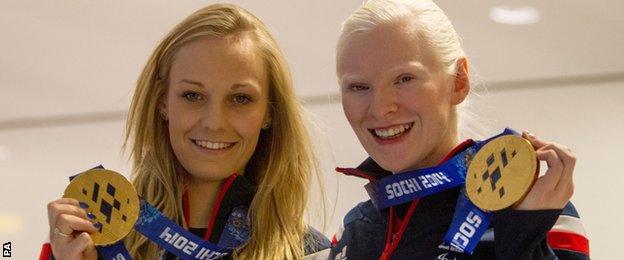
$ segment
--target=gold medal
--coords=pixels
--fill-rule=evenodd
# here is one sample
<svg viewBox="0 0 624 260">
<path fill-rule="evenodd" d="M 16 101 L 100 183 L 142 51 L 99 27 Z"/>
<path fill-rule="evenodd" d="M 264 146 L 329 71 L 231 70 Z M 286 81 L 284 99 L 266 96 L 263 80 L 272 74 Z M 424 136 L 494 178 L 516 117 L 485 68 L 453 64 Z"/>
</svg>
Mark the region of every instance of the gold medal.
<svg viewBox="0 0 624 260">
<path fill-rule="evenodd" d="M 98 232 L 90 234 L 93 240 L 95 245 L 110 245 L 124 238 L 132 229 L 138 217 L 139 211 L 139 201 L 138 196 L 133 186 L 125 177 L 118 173 L 113 171 L 101 169 L 93 169 L 80 174 L 72 180 L 65 190 L 63 197 L 72 198 L 84 203 L 89 204 L 87 210 L 96 216 L 95 220 L 102 225 Z"/>
<path fill-rule="evenodd" d="M 531 188 L 537 177 L 539 164 L 537 159 L 535 150 L 529 142 L 521 137 L 513 135 L 504 135 L 490 141 L 479 150 L 470 163 L 466 177 L 466 191 L 469 198 L 475 205 L 484 210 L 489 211 L 494 211 L 503 209 L 512 206 L 522 200 Z"/>
</svg>

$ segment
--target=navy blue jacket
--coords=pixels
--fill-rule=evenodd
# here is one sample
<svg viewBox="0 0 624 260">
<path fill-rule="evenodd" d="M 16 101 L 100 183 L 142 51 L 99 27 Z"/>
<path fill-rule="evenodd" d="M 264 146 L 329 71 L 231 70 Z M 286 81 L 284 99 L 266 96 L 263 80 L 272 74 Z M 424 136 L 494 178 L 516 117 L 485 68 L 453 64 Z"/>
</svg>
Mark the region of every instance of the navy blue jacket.
<svg viewBox="0 0 624 260">
<path fill-rule="evenodd" d="M 396 249 L 389 255 L 389 259 L 546 259 L 589 259 L 589 251 L 588 242 L 574 206 L 570 203 L 562 210 L 545 210 L 523 211 L 508 209 L 495 213 L 489 228 L 480 241 L 472 255 L 457 253 L 443 245 L 443 239 L 451 223 L 460 188 L 454 188 L 425 198 L 421 198 Z M 379 259 L 386 248 L 386 239 L 389 223 L 389 209 L 378 211 L 369 200 L 357 205 L 345 216 L 341 230 L 333 237 L 330 259 Z M 391 173 L 384 170 L 370 158 L 355 169 L 343 169 L 344 173 L 373 180 L 386 176 Z M 406 203 L 393 208 L 402 219 L 411 203 Z"/>
</svg>

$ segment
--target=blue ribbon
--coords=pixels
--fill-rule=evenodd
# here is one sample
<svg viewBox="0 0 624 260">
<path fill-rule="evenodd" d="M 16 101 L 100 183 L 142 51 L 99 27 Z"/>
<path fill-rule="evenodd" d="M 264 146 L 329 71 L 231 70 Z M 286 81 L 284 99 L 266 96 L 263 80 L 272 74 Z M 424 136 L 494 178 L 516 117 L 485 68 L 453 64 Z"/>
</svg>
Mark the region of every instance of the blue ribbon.
<svg viewBox="0 0 624 260">
<path fill-rule="evenodd" d="M 405 172 L 385 177 L 377 181 L 368 183 L 365 187 L 370 197 L 373 204 L 378 210 L 401 204 L 455 187 L 465 184 L 465 174 L 462 174 L 462 167 L 465 168 L 466 164 L 462 162 L 469 151 L 467 150 L 453 157 L 445 163 L 440 166 Z"/>
<path fill-rule="evenodd" d="M 132 259 L 132 258 L 128 252 L 122 240 L 112 245 L 106 246 L 100 246 L 96 247 L 96 248 L 98 252 L 98 259 L 113 260 L 128 260 Z"/>
<path fill-rule="evenodd" d="M 486 212 L 475 206 L 466 196 L 463 189 L 458 199 L 452 223 L 444 238 L 444 243 L 450 246 L 450 249 L 457 252 L 472 254 L 482 236 L 489 226 L 492 217 L 492 213 Z"/>
<path fill-rule="evenodd" d="M 197 236 L 186 230 L 168 218 L 156 208 L 142 199 L 140 201 L 140 211 L 138 219 L 134 226 L 135 230 L 142 234 L 165 250 L 183 259 L 194 259 L 211 260 L 221 258 L 230 254 L 234 248 L 245 242 L 249 237 L 248 225 L 239 223 L 246 223 L 246 211 L 243 207 L 238 207 L 234 209 L 222 234 L 218 246 Z M 132 259 L 127 250 L 122 240 L 114 244 L 106 246 L 98 246 L 97 248 L 99 259 L 114 260 L 128 260 Z M 100 165 L 92 169 L 105 169 Z M 71 181 L 76 175 L 69 177 Z"/>
<path fill-rule="evenodd" d="M 439 166 L 421 169 L 394 174 L 373 182 L 368 183 L 365 187 L 374 206 L 379 210 L 421 198 L 453 188 L 464 185 L 467 169 L 471 159 L 489 141 L 504 135 L 520 135 L 512 129 L 506 128 L 502 133 L 482 141 L 476 142 L 471 146 L 451 158 Z M 491 219 L 491 213 L 483 211 L 477 207 L 467 198 L 463 188 L 460 196 L 459 196 L 453 221 L 443 241 L 455 251 L 472 254 L 483 233 L 487 230 Z"/>
<path fill-rule="evenodd" d="M 181 227 L 169 219 L 154 207 L 141 199 L 141 204 L 140 215 L 134 227 L 138 232 L 142 234 L 165 250 L 183 259 L 218 259 L 229 254 L 232 250 L 229 248 L 224 248 L 211 243 L 200 238 Z"/>
</svg>

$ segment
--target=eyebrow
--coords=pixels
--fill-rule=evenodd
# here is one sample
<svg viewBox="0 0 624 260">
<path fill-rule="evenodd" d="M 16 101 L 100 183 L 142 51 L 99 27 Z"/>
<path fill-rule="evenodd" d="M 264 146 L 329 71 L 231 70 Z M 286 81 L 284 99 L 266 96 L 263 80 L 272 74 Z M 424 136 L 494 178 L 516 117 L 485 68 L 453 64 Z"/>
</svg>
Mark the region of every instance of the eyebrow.
<svg viewBox="0 0 624 260">
<path fill-rule="evenodd" d="M 252 87 L 256 86 L 254 84 L 246 83 L 238 83 L 231 86 L 232 91 L 233 90 L 236 90 L 242 88 L 248 87 Z"/>
<path fill-rule="evenodd" d="M 339 85 L 342 86 L 348 82 L 350 83 L 354 81 L 362 81 L 362 77 L 361 77 L 356 74 L 348 73 L 339 78 Z"/>
<path fill-rule="evenodd" d="M 428 73 L 428 69 L 423 63 L 416 61 L 408 61 L 410 62 L 405 62 L 384 70 L 388 72 L 396 74 L 396 73 L 405 69 L 416 69 L 420 73 Z M 365 78 L 358 74 L 354 73 L 346 73 L 341 77 L 339 79 L 339 85 L 343 85 L 347 83 L 362 81 L 366 81 Z"/>
<path fill-rule="evenodd" d="M 395 73 L 404 69 L 417 69 L 419 72 L 424 73 L 422 72 L 427 73 L 428 71 L 427 67 L 422 63 L 417 61 L 412 61 L 404 63 L 403 63 L 388 69 L 389 72 Z"/>
<path fill-rule="evenodd" d="M 246 87 L 255 87 L 256 85 L 252 83 L 235 83 L 237 84 L 233 84 L 231 87 L 232 90 L 235 90 Z M 200 82 L 192 80 L 184 79 L 183 79 L 178 82 L 179 83 L 184 83 L 198 86 L 204 88 L 206 87 Z"/>
<path fill-rule="evenodd" d="M 185 83 L 193 85 L 198 85 L 196 86 L 204 87 L 204 86 L 201 82 L 185 79 L 183 79 L 178 82 L 179 83 Z"/>
</svg>

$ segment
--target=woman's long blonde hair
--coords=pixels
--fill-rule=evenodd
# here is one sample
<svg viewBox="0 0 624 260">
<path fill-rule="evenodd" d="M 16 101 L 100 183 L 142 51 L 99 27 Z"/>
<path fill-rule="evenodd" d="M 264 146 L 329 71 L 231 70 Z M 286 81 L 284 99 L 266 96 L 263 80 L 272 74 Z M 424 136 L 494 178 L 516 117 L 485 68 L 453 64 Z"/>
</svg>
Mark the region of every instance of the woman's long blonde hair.
<svg viewBox="0 0 624 260">
<path fill-rule="evenodd" d="M 294 95 L 290 73 L 282 54 L 275 41 L 261 21 L 244 9 L 232 5 L 216 4 L 199 10 L 177 25 L 159 44 L 149 59 L 138 81 L 127 119 L 125 147 L 129 147 L 133 165 L 133 182 L 140 195 L 174 221 L 185 226 L 181 202 L 180 180 L 176 170 L 177 161 L 171 147 L 166 123 L 161 119 L 158 108 L 167 92 L 168 75 L 175 53 L 184 45 L 201 37 L 222 37 L 243 32 L 254 41 L 256 49 L 264 61 L 269 79 L 271 128 L 261 131 L 258 145 L 247 166 L 245 174 L 252 173 L 258 186 L 250 207 L 251 236 L 247 243 L 233 253 L 234 257 L 244 259 L 301 259 L 304 254 L 304 226 L 303 218 L 311 174 L 318 173 L 316 159 L 310 148 L 310 141 L 300 113 L 301 108 Z M 130 253 L 135 259 L 157 259 L 159 248 L 140 234 L 132 232 L 125 241 Z"/>
</svg>

